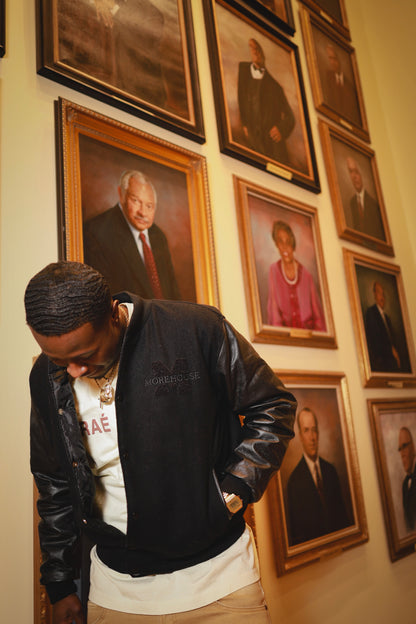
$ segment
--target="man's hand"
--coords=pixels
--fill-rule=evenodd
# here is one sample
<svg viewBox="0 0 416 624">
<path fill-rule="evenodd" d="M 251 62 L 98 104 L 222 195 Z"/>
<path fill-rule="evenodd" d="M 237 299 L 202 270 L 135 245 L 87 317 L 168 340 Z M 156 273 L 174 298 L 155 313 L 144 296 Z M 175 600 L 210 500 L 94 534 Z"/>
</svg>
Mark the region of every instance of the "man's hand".
<svg viewBox="0 0 416 624">
<path fill-rule="evenodd" d="M 282 136 L 277 126 L 273 126 L 269 132 L 269 134 L 272 140 L 277 143 L 281 141 L 282 137 Z"/>
<path fill-rule="evenodd" d="M 52 618 L 53 624 L 72 624 L 73 621 L 77 624 L 85 624 L 85 620 L 82 611 L 81 603 L 76 594 L 71 594 L 53 605 L 53 616 Z"/>
<path fill-rule="evenodd" d="M 392 352 L 393 356 L 395 359 L 399 369 L 400 369 L 401 365 L 400 357 L 398 352 L 396 348 L 393 345 L 392 348 Z"/>
</svg>

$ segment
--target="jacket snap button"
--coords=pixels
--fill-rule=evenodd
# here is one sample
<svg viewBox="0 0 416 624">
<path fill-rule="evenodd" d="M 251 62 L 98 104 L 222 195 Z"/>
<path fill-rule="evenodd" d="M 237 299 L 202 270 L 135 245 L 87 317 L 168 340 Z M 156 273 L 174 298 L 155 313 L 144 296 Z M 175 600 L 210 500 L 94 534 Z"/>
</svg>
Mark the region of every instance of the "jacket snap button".
<svg viewBox="0 0 416 624">
<path fill-rule="evenodd" d="M 78 462 L 77 461 L 73 461 L 72 464 L 72 465 L 75 469 L 78 465 Z"/>
</svg>

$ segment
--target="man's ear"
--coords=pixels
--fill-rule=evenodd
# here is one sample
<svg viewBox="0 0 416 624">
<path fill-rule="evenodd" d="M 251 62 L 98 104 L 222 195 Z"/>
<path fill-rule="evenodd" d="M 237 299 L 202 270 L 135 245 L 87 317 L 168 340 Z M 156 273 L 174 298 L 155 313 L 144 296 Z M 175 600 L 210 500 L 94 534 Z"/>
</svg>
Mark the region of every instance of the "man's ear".
<svg viewBox="0 0 416 624">
<path fill-rule="evenodd" d="M 111 317 L 112 321 L 116 324 L 119 324 L 120 320 L 120 314 L 119 305 L 120 305 L 118 300 L 113 300 L 112 304 Z"/>
</svg>

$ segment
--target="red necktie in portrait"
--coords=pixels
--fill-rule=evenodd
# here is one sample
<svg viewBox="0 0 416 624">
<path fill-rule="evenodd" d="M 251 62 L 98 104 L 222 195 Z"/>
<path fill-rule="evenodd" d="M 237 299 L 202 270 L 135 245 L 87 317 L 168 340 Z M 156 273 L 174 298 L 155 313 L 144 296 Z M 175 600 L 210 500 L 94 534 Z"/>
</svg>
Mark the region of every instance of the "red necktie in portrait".
<svg viewBox="0 0 416 624">
<path fill-rule="evenodd" d="M 150 282 L 152 287 L 154 298 L 158 299 L 162 299 L 163 295 L 160 283 L 156 265 L 154 258 L 153 253 L 146 239 L 146 238 L 142 231 L 139 236 L 142 243 L 144 259 L 145 265 Z"/>
</svg>

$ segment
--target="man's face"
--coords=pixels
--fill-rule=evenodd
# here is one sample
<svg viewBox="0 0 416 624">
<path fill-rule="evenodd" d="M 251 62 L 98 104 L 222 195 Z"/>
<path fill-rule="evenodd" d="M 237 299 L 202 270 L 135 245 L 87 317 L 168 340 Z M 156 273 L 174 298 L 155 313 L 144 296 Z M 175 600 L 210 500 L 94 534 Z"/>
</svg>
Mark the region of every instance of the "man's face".
<svg viewBox="0 0 416 624">
<path fill-rule="evenodd" d="M 360 171 L 356 162 L 352 159 L 348 158 L 347 161 L 347 165 L 351 180 L 354 187 L 357 192 L 361 192 L 363 184 L 362 183 L 362 177 Z"/>
<path fill-rule="evenodd" d="M 254 40 L 250 40 L 249 42 L 249 46 L 253 64 L 258 68 L 263 68 L 265 63 L 264 62 L 265 60 L 262 51 L 258 45 Z"/>
<path fill-rule="evenodd" d="M 315 462 L 318 456 L 319 438 L 319 433 L 318 426 L 314 414 L 308 411 L 301 411 L 299 415 L 299 429 L 300 437 L 305 454 L 313 461 Z"/>
<path fill-rule="evenodd" d="M 327 54 L 329 63 L 331 70 L 337 73 L 341 72 L 340 71 L 340 64 L 339 59 L 334 48 L 332 46 L 328 46 L 327 49 Z"/>
<path fill-rule="evenodd" d="M 119 186 L 119 193 L 120 203 L 124 214 L 129 223 L 139 232 L 148 229 L 153 224 L 156 206 L 154 194 L 152 188 L 149 184 L 142 184 L 136 178 L 132 177 L 125 192 Z"/>
<path fill-rule="evenodd" d="M 383 309 L 384 309 L 385 303 L 385 296 L 383 287 L 380 284 L 376 283 L 374 287 L 374 294 L 375 302 Z"/>
<path fill-rule="evenodd" d="M 415 455 L 415 450 L 411 435 L 406 429 L 401 429 L 399 433 L 399 450 L 401 457 L 404 469 L 406 473 L 410 474 L 412 469 Z"/>
<path fill-rule="evenodd" d="M 64 367 L 73 378 L 84 376 L 94 378 L 102 377 L 111 367 L 118 357 L 120 348 L 120 340 L 121 334 L 118 306 L 116 302 L 112 315 L 99 329 L 95 329 L 91 323 L 87 323 L 72 331 L 59 336 L 44 336 L 31 329 L 33 335 L 45 355 L 58 366 Z"/>
</svg>

